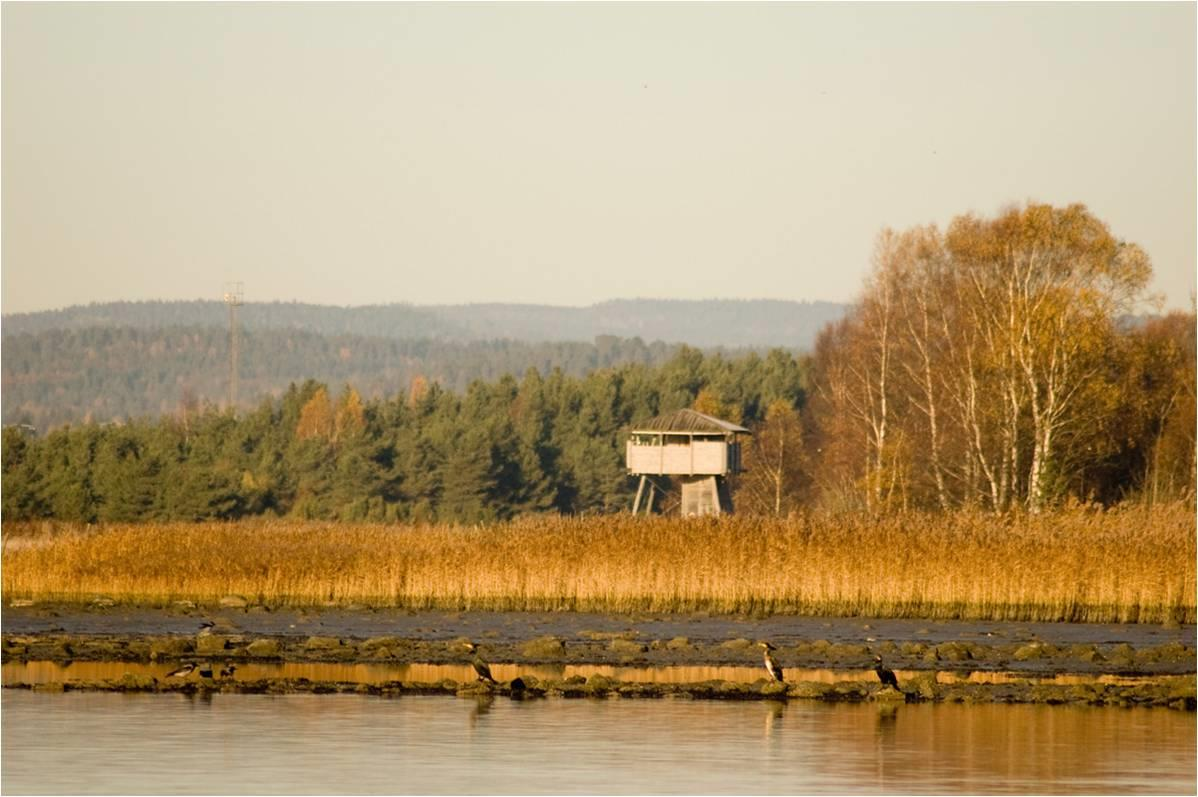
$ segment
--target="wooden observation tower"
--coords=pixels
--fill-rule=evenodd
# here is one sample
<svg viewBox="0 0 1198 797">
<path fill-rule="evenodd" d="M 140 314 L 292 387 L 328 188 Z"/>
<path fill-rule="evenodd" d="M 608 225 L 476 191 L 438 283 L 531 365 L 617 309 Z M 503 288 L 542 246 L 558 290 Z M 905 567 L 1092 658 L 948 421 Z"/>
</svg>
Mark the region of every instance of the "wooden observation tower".
<svg viewBox="0 0 1198 797">
<path fill-rule="evenodd" d="M 651 476 L 668 476 L 679 481 L 681 486 L 681 515 L 686 516 L 700 516 L 733 511 L 726 477 L 741 470 L 740 446 L 736 435 L 751 434 L 747 428 L 689 409 L 685 409 L 653 418 L 633 428 L 626 445 L 626 464 L 631 475 L 640 475 L 640 481 L 633 507 L 633 514 L 643 511 L 647 514 L 651 512 L 658 487 Z"/>
</svg>

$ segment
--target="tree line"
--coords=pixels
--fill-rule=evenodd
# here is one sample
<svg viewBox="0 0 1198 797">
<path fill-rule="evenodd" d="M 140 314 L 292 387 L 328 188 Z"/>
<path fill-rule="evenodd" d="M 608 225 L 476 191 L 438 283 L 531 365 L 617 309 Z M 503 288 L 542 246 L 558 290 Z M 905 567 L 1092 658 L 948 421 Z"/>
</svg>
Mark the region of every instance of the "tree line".
<svg viewBox="0 0 1198 797">
<path fill-rule="evenodd" d="M 1065 498 L 1110 503 L 1135 494 L 1155 499 L 1195 496 L 1195 314 L 1175 313 L 1137 325 L 1127 319 L 1141 304 L 1151 271 L 1147 256 L 1138 246 L 1119 239 L 1084 207 L 1031 204 L 988 218 L 957 216 L 944 231 L 932 226 L 880 233 L 866 289 L 847 317 L 822 332 L 811 363 L 811 401 L 807 415 L 815 452 L 810 471 L 824 503 L 879 509 L 914 506 L 947 509 L 964 506 L 1035 511 Z"/>
<path fill-rule="evenodd" d="M 763 419 L 769 406 L 801 407 L 805 396 L 800 360 L 783 349 L 731 358 L 683 346 L 663 365 L 626 364 L 574 378 L 555 368 L 547 377 L 530 368 L 523 377 L 474 382 L 459 394 L 421 376 L 413 379 L 407 392 L 368 400 L 349 384 L 335 391 L 313 380 L 291 385 L 280 398 L 265 398 L 254 410 L 237 414 L 211 406 L 184 406 L 169 415 L 120 423 L 65 426 L 38 437 L 11 426 L 4 429 L 2 510 L 5 520 L 51 518 L 84 522 L 228 519 L 257 515 L 368 521 L 427 520 L 482 522 L 535 512 L 600 513 L 628 508 L 633 484 L 625 473 L 622 429 L 658 414 L 693 405 L 717 409 L 745 422 Z"/>
<path fill-rule="evenodd" d="M 1151 271 L 1146 255 L 1083 208 L 1029 204 L 989 218 L 960 215 L 943 231 L 933 226 L 881 232 L 864 292 L 843 319 L 825 327 L 809 357 L 780 349 L 731 355 L 680 346 L 663 350 L 616 339 L 598 341 L 583 357 L 628 356 L 636 361 L 568 373 L 559 367 L 473 381 L 457 390 L 422 372 L 374 395 L 342 382 L 301 381 L 239 413 L 194 400 L 179 402 L 170 413 L 113 424 L 84 423 L 33 436 L 16 427 L 3 430 L 3 518 L 57 518 L 80 521 L 226 519 L 265 514 L 321 519 L 486 521 L 539 512 L 590 513 L 628 509 L 635 484 L 624 472 L 624 430 L 655 415 L 686 407 L 747 425 L 755 432 L 745 444 L 746 471 L 732 481 L 736 511 L 782 515 L 805 508 L 886 512 L 900 509 L 1034 511 L 1065 502 L 1194 501 L 1198 465 L 1195 448 L 1195 314 L 1177 313 L 1135 321 Z M 677 499 L 668 488 L 664 509 Z"/>
</svg>

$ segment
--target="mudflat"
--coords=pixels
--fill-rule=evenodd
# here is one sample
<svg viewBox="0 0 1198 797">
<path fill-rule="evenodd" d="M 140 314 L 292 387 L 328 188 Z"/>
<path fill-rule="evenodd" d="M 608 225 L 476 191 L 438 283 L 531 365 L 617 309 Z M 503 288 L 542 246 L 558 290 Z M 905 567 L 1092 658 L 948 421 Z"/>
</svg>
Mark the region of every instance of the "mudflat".
<svg viewBox="0 0 1198 797">
<path fill-rule="evenodd" d="M 277 608 L 258 605 L 206 607 L 184 603 L 164 608 L 40 604 L 4 607 L 0 620 L 3 661 L 62 660 L 162 661 L 207 656 L 246 660 L 425 663 L 463 661 L 462 641 L 468 638 L 485 645 L 490 661 L 526 664 L 719 665 L 755 664 L 761 660 L 756 641 L 767 640 L 777 648 L 775 655 L 785 667 L 867 668 L 879 653 L 890 667 L 907 670 L 1007 671 L 1034 674 L 1071 673 L 1157 675 L 1184 675 L 1198 671 L 1194 625 L 1106 624 L 899 620 L 895 619 L 687 614 L 612 614 L 565 612 L 443 612 L 361 607 Z"/>
</svg>

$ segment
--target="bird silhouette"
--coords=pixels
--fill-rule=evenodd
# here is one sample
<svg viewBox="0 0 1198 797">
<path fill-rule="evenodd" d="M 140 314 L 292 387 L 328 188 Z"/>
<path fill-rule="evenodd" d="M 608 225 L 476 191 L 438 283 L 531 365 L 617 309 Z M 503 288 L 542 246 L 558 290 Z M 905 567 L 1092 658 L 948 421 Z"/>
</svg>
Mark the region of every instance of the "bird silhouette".
<svg viewBox="0 0 1198 797">
<path fill-rule="evenodd" d="M 876 655 L 874 659 L 875 663 L 874 670 L 883 686 L 890 686 L 898 690 L 899 686 L 897 679 L 893 671 L 885 667 L 881 655 Z"/>
<path fill-rule="evenodd" d="M 196 667 L 195 663 L 191 662 L 167 674 L 167 678 L 185 678 L 195 671 Z"/>
<path fill-rule="evenodd" d="M 226 662 L 225 666 L 219 671 L 220 678 L 225 679 L 232 679 L 237 668 L 236 665 L 230 662 Z"/>
<path fill-rule="evenodd" d="M 775 681 L 784 683 L 784 671 L 769 652 L 776 649 L 768 642 L 758 642 L 758 646 L 763 649 L 763 662 L 767 671 Z"/>
<path fill-rule="evenodd" d="M 476 654 L 471 662 L 480 682 L 491 684 L 497 683 L 493 677 L 488 663 L 481 656 L 477 647 L 474 643 L 468 641 L 466 644 L 467 651 Z"/>
</svg>

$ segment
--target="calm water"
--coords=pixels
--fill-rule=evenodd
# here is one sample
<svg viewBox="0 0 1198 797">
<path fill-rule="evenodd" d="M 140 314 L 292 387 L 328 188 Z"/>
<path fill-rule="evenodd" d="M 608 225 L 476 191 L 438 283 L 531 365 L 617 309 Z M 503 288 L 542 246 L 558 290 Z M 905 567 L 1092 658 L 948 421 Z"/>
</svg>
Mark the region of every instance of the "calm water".
<svg viewBox="0 0 1198 797">
<path fill-rule="evenodd" d="M 213 695 L 208 699 L 171 695 L 92 693 L 40 694 L 6 689 L 2 696 L 2 762 L 0 788 L 5 794 L 32 793 L 801 793 L 1195 793 L 1195 715 L 1179 711 L 996 705 L 903 705 L 731 702 L 664 700 L 544 700 L 520 702 L 413 696 L 391 699 L 350 695 Z"/>
<path fill-rule="evenodd" d="M 447 679 L 468 683 L 476 680 L 476 674 L 469 664 L 383 664 L 288 662 L 239 662 L 236 671 L 237 680 L 248 681 L 266 678 L 284 678 L 377 684 L 395 681 L 434 683 Z M 697 683 L 709 680 L 751 683 L 767 677 L 762 666 L 697 666 L 525 665 L 491 663 L 494 678 L 507 681 L 519 676 L 558 680 L 573 676 L 589 677 L 599 675 L 625 682 L 674 683 Z M 147 675 L 163 680 L 180 664 L 176 661 L 162 663 L 15 661 L 0 665 L 0 679 L 4 685 L 118 679 L 128 674 Z M 1154 676 L 1124 676 L 1088 674 L 1048 674 L 1037 676 L 1021 673 L 975 671 L 967 673 L 940 671 L 935 674 L 939 682 L 1004 683 L 1031 680 L 1054 684 L 1099 683 L 1134 683 L 1157 680 Z M 832 683 L 855 681 L 876 683 L 877 676 L 872 669 L 845 670 L 788 668 L 787 680 Z M 900 669 L 895 672 L 901 680 L 924 674 Z"/>
</svg>

